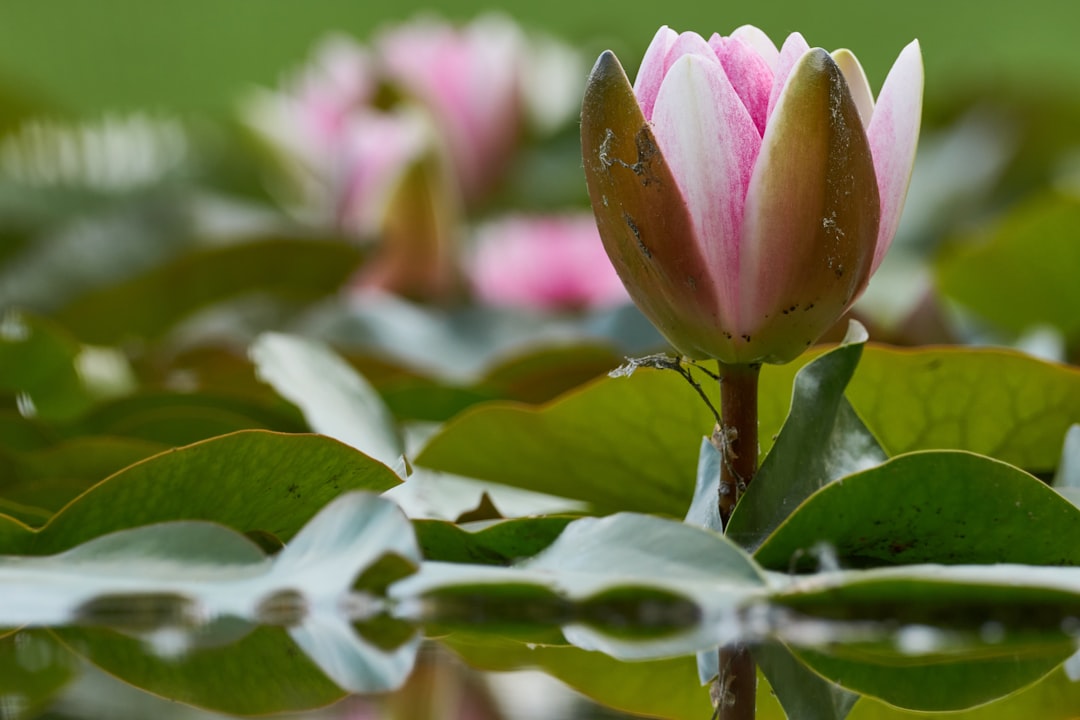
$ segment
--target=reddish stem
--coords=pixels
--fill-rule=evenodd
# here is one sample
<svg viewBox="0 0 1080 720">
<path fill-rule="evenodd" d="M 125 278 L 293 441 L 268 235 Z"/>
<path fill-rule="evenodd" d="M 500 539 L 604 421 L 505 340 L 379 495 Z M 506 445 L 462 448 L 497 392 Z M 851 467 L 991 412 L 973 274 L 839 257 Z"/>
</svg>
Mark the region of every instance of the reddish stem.
<svg viewBox="0 0 1080 720">
<path fill-rule="evenodd" d="M 732 365 L 720 364 L 721 424 L 714 430 L 712 442 L 722 455 L 718 503 L 720 516 L 725 530 L 732 512 L 756 473 L 758 456 L 758 415 L 757 406 L 760 365 Z M 748 646 L 736 643 L 719 649 L 719 673 L 714 690 L 714 702 L 719 720 L 753 720 L 756 712 L 756 667 Z"/>
</svg>

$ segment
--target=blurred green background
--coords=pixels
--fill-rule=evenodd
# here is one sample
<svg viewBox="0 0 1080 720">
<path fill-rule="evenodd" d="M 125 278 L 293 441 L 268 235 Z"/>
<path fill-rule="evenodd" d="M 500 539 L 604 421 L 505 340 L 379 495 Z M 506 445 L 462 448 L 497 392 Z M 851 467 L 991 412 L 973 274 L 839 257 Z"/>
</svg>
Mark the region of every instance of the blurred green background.
<svg viewBox="0 0 1080 720">
<path fill-rule="evenodd" d="M 489 9 L 503 10 L 527 24 L 546 29 L 578 43 L 592 55 L 607 47 L 627 53 L 625 61 L 630 70 L 659 24 L 706 32 L 726 32 L 743 23 L 757 24 L 778 40 L 798 28 L 812 43 L 828 48 L 848 45 L 862 59 L 873 84 L 878 85 L 901 47 L 916 36 L 922 42 L 927 71 L 927 92 L 930 102 L 979 89 L 1020 87 L 1071 94 L 1080 86 L 1080 53 L 1076 53 L 1075 34 L 1080 24 L 1080 4 L 1069 0 L 908 0 L 902 2 L 770 0 L 738 3 L 709 0 L 627 0 L 619 3 L 554 0 L 497 5 L 479 0 L 377 2 L 370 0 L 194 0 L 159 2 L 141 0 L 5 0 L 0 6 L 0 80 L 9 114 L 29 106 L 76 112 L 138 108 L 223 112 L 251 84 L 271 84 L 304 58 L 314 39 L 334 28 L 365 37 L 381 23 L 428 12 L 462 20 Z"/>
</svg>

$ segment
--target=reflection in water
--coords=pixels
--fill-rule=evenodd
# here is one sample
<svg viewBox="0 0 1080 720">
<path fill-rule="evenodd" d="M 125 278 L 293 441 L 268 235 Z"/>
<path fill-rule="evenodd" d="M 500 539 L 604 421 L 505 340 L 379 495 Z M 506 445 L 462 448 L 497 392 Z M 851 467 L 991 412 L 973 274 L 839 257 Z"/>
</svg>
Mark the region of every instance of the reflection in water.
<svg viewBox="0 0 1080 720">
<path fill-rule="evenodd" d="M 32 717 L 58 697 L 81 697 L 89 666 L 160 696 L 196 706 L 242 715 L 306 710 L 335 703 L 348 695 L 407 689 L 378 701 L 349 700 L 326 717 L 501 717 L 487 687 L 469 679 L 444 647 L 476 667 L 503 670 L 536 664 L 561 677 L 566 666 L 597 668 L 595 650 L 613 659 L 666 665 L 668 658 L 715 657 L 715 647 L 734 641 L 756 643 L 762 667 L 807 664 L 822 676 L 864 693 L 926 672 L 977 671 L 988 679 L 958 694 L 958 703 L 982 703 L 1045 676 L 1073 653 L 1080 614 L 1080 570 L 1029 567 L 1005 573 L 1032 590 L 1019 600 L 1000 580 L 1003 566 L 923 567 L 863 571 L 854 579 L 842 570 L 804 577 L 762 575 L 736 552 L 724 573 L 710 576 L 665 556 L 666 576 L 650 574 L 651 559 L 626 546 L 590 559 L 591 550 L 645 527 L 684 536 L 680 546 L 717 538 L 679 523 L 626 515 L 576 521 L 541 555 L 506 568 L 422 561 L 410 524 L 393 503 L 373 495 L 349 493 L 327 506 L 276 556 L 268 557 L 247 539 L 220 526 L 195 522 L 171 523 L 115 533 L 56 556 L 0 558 L 0 626 L 24 629 L 0 637 L 0 719 Z M 949 593 L 911 593 L 910 588 L 951 582 Z M 439 644 L 422 646 L 419 627 Z M 685 687 L 697 687 L 690 662 Z M 457 714 L 438 715 L 452 705 Z M 597 697 L 605 690 L 586 686 Z"/>
</svg>

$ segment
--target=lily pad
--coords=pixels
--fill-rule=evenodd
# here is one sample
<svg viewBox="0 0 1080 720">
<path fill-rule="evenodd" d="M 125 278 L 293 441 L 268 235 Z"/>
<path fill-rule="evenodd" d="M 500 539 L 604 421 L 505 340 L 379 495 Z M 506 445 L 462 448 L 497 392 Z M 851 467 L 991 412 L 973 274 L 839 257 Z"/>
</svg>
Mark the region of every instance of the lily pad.
<svg viewBox="0 0 1080 720">
<path fill-rule="evenodd" d="M 1007 349 L 939 348 L 908 350 L 870 346 L 867 350 L 847 390 L 852 406 L 890 454 L 930 449 L 960 449 L 987 455 L 1033 471 L 1052 471 L 1058 460 L 1061 439 L 1069 426 L 1080 421 L 1080 369 L 1044 361 Z"/>
<path fill-rule="evenodd" d="M 509 403 L 490 403 L 473 408 L 452 421 L 426 445 L 415 463 L 437 470 L 590 502 L 598 512 L 625 510 L 683 516 L 692 498 L 695 466 L 700 438 L 711 432 L 715 419 L 691 387 L 676 373 L 642 369 L 627 378 L 602 378 L 538 408 Z"/>
<path fill-rule="evenodd" d="M 212 520 L 243 532 L 260 530 L 287 541 L 323 506 L 346 490 L 359 489 L 381 492 L 399 483 L 387 467 L 332 439 L 314 435 L 288 435 L 255 430 L 235 433 L 156 455 L 110 476 L 60 511 L 39 533 L 20 537 L 14 525 L 0 525 L 0 538 L 14 544 L 3 546 L 3 553 L 47 554 L 70 548 L 94 537 L 125 528 L 178 519 Z"/>
<path fill-rule="evenodd" d="M 859 566 L 936 562 L 953 564 L 1013 562 L 1040 565 L 1080 565 L 1080 510 L 1037 479 L 1005 463 L 966 452 L 928 451 L 899 456 L 874 468 L 844 478 L 819 490 L 798 507 L 757 550 L 754 556 L 763 566 L 784 571 L 797 567 L 812 567 L 820 553 L 833 554 L 841 563 Z"/>
<path fill-rule="evenodd" d="M 57 314 L 57 319 L 86 342 L 102 344 L 116 344 L 132 338 L 158 338 L 177 323 L 195 312 L 220 301 L 258 292 L 295 302 L 311 301 L 333 293 L 351 274 L 361 260 L 361 251 L 346 242 L 305 239 L 272 238 L 195 251 L 181 256 L 167 264 L 131 279 L 89 292 L 75 299 Z"/>
<path fill-rule="evenodd" d="M 1046 194 L 1020 206 L 999 223 L 957 245 L 937 263 L 938 287 L 947 295 L 1003 329 L 1018 333 L 1037 324 L 1050 324 L 1069 337 L 1074 338 L 1080 333 L 1080 318 L 1074 310 L 1080 305 L 1080 285 L 1076 281 L 1076 268 L 1080 267 L 1080 246 L 1075 242 L 1080 225 L 1080 198 L 1063 194 Z"/>
</svg>

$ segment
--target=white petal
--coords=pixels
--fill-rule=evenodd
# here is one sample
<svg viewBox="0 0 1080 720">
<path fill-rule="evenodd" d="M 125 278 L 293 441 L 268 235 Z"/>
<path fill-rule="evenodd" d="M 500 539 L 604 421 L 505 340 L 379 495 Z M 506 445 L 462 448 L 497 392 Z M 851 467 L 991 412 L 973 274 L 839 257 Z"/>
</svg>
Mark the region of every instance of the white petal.
<svg viewBox="0 0 1080 720">
<path fill-rule="evenodd" d="M 685 199 L 712 278 L 720 283 L 719 294 L 722 313 L 733 313 L 738 292 L 739 241 L 746 192 L 761 143 L 754 123 L 719 64 L 709 62 L 696 55 L 684 55 L 671 67 L 660 90 L 654 110 L 654 129 L 660 148 Z"/>
<path fill-rule="evenodd" d="M 874 98 L 868 80 L 864 71 L 856 56 L 850 51 L 846 49 L 838 49 L 831 54 L 842 72 L 863 123 L 864 129 L 868 128 L 874 109 Z"/>
<path fill-rule="evenodd" d="M 878 238 L 872 270 L 879 266 L 895 234 L 901 215 L 912 171 L 920 127 L 924 78 L 921 54 L 918 41 L 912 41 L 899 55 L 884 83 L 868 128 L 868 137 L 874 162 L 881 203 L 881 214 Z"/>
</svg>

